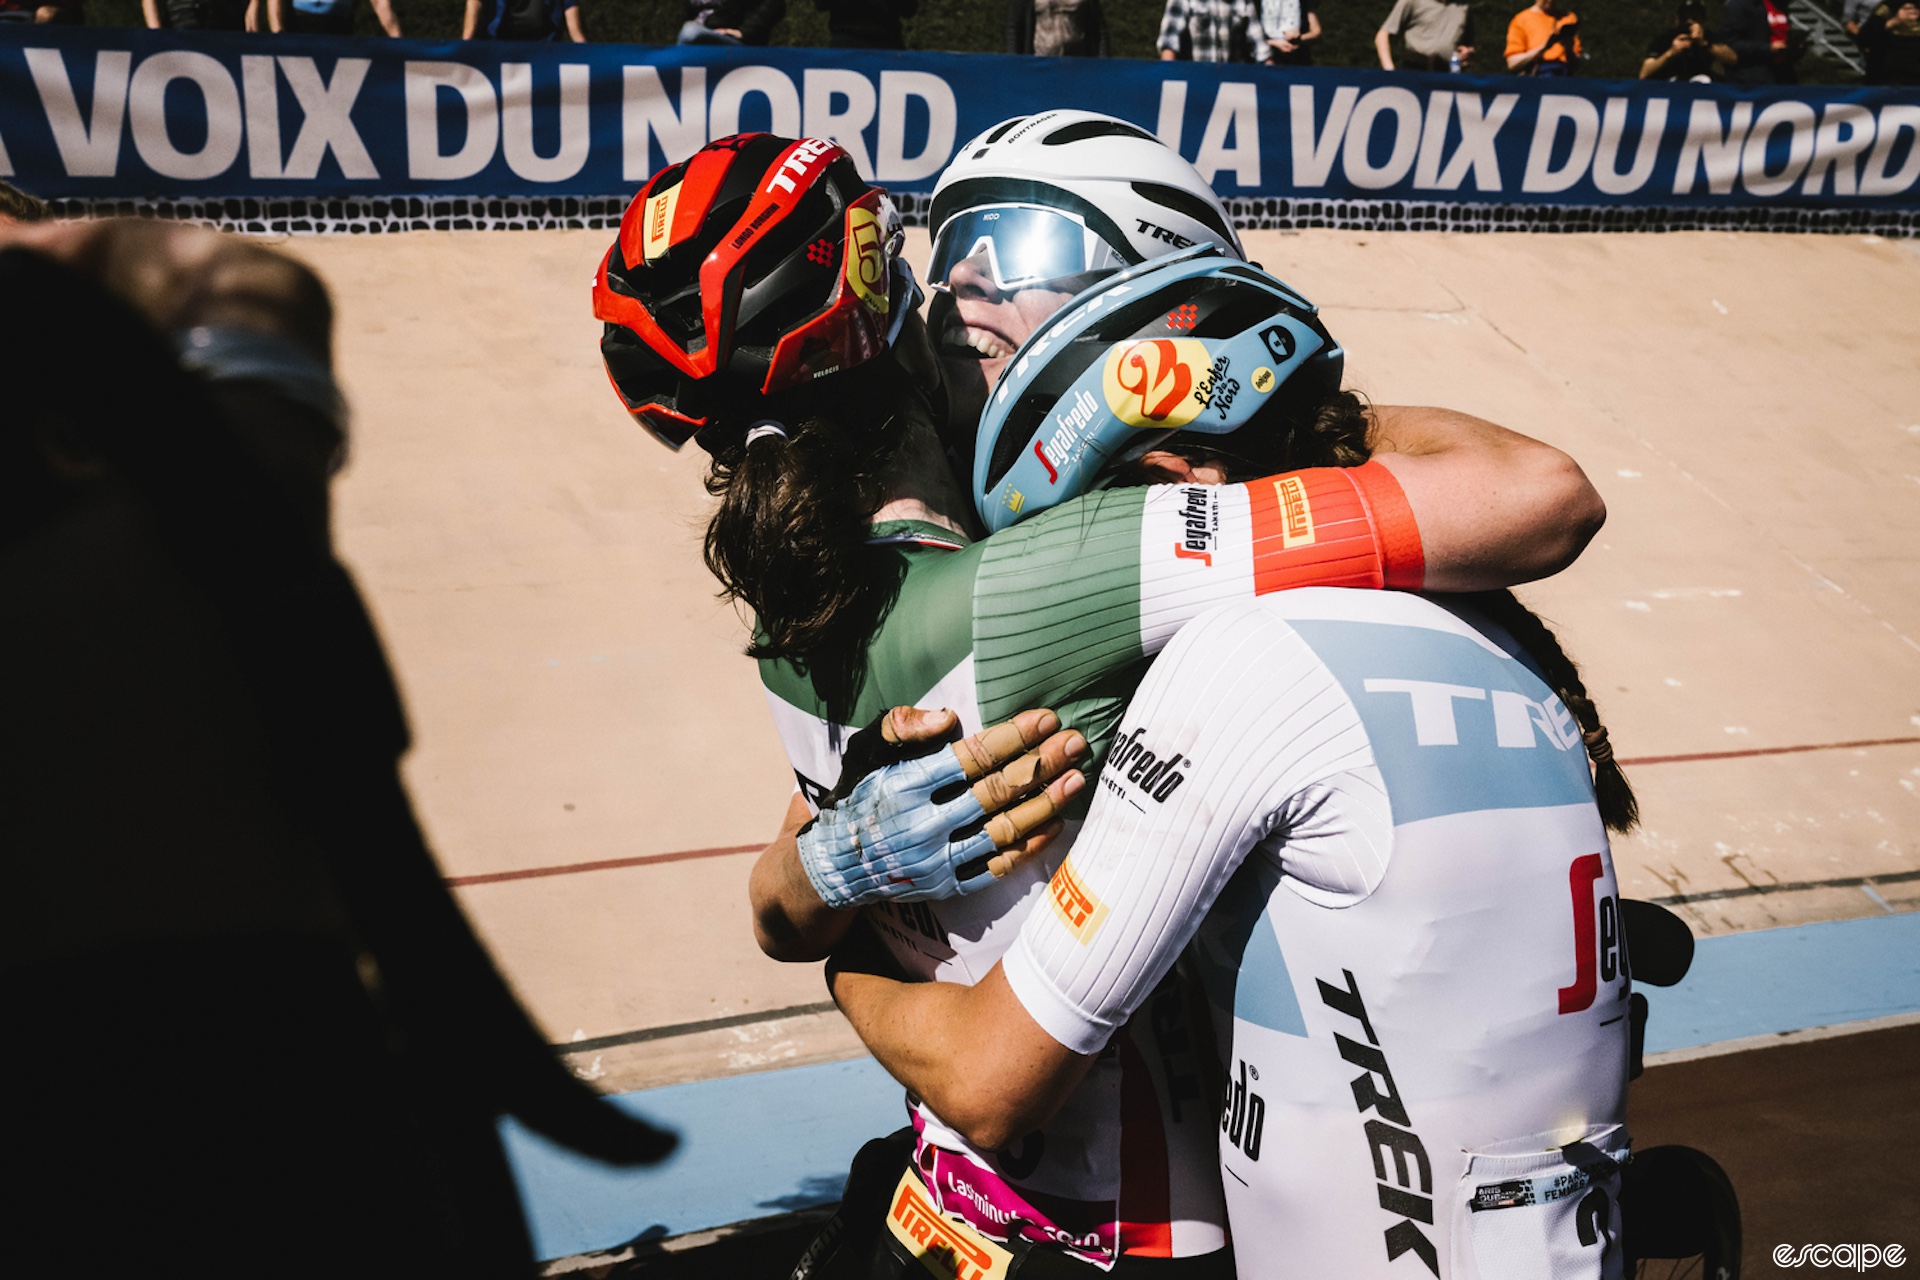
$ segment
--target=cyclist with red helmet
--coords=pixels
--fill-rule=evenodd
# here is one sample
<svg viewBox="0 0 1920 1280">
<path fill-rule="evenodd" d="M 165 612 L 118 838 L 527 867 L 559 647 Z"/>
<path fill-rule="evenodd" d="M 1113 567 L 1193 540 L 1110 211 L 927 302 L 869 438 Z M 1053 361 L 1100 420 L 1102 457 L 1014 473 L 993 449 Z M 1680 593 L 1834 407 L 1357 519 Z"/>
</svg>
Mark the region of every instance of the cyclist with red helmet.
<svg viewBox="0 0 1920 1280">
<path fill-rule="evenodd" d="M 1065 503 L 983 543 L 939 442 L 939 378 L 889 207 L 832 143 L 750 136 L 723 140 L 656 176 L 634 201 L 595 285 L 608 373 L 635 420 L 675 448 L 692 438 L 714 456 L 707 487 L 721 500 L 706 535 L 707 560 L 730 594 L 755 610 L 754 655 L 800 784 L 784 833 L 756 866 L 752 886 L 760 941 L 778 959 L 819 959 L 861 914 L 911 976 L 972 983 L 989 971 L 1044 888 L 1060 853 L 980 873 L 996 842 L 945 835 L 981 812 L 964 794 L 917 829 L 896 811 L 862 810 L 857 790 L 817 818 L 856 727 L 899 703 L 953 708 L 969 730 L 1023 707 L 1048 704 L 1086 732 L 1089 763 L 1098 765 L 1139 671 L 1186 619 L 1214 604 L 1297 584 L 1479 589 L 1544 575 L 1569 562 L 1600 523 L 1598 498 L 1565 455 L 1482 422 L 1441 411 L 1376 409 L 1297 372 L 1318 354 L 1322 374 L 1339 350 L 1320 336 L 1248 383 L 1285 430 L 1250 433 L 1233 468 L 1248 477 L 1312 467 L 1263 484 L 1118 490 Z M 976 1151 L 923 1107 L 915 1112 L 917 1167 L 942 1169 L 939 1186 L 911 1172 L 881 1190 L 890 1206 L 925 1204 L 946 1224 L 964 1201 L 986 1206 L 972 1231 L 1001 1250 L 1165 1274 L 1228 1274 L 1211 1114 L 1190 1091 L 1205 1075 L 1177 984 L 1168 984 L 1147 1027 L 1129 1028 L 1046 1128 L 1001 1152 Z M 1340 469 L 1317 425 L 1368 425 L 1385 461 Z M 1272 496 L 1285 492 L 1313 520 L 1310 538 L 1273 521 Z M 1316 332 L 1309 305 L 1285 303 L 1291 336 Z M 1057 443 L 1070 454 L 1078 405 L 1059 405 Z M 1224 570 L 1198 581 L 1171 573 L 1201 561 Z M 929 765 L 929 795 L 960 775 Z M 888 874 L 862 876 L 877 857 Z"/>
</svg>

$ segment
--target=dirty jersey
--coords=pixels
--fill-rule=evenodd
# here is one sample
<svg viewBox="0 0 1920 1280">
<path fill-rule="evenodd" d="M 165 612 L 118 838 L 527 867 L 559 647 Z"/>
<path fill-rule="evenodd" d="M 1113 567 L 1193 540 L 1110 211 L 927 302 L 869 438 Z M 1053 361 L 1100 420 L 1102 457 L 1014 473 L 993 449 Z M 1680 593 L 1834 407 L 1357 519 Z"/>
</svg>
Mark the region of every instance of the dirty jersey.
<svg viewBox="0 0 1920 1280">
<path fill-rule="evenodd" d="M 1003 962 L 1008 983 L 1036 1021 L 1069 1049 L 1098 1051 L 1153 995 L 1185 947 L 1212 1009 L 1226 1088 L 1215 1128 L 1232 1235 L 1242 1277 L 1445 1278 L 1452 1280 L 1600 1280 L 1621 1275 L 1617 1201 L 1628 1052 L 1628 974 L 1614 875 L 1577 722 L 1501 631 L 1420 596 L 1310 589 L 1219 608 L 1196 620 L 1158 658 L 1129 706 L 1079 839 Z"/>
<path fill-rule="evenodd" d="M 897 545 L 906 570 L 899 595 L 869 647 L 865 683 L 846 725 L 832 722 L 811 683 L 782 661 L 764 661 L 760 668 L 777 727 L 806 798 L 815 805 L 839 777 L 841 748 L 852 730 L 895 704 L 953 708 L 969 733 L 1027 707 L 1048 706 L 1089 739 L 1091 779 L 1146 662 L 1193 616 L 1220 603 L 1312 582 L 1369 586 L 1419 571 L 1419 551 L 1381 545 L 1371 530 L 1395 524 L 1378 509 L 1397 500 L 1399 522 L 1411 528 L 1397 484 L 1376 463 L 1350 471 L 1319 469 L 1234 486 L 1161 486 L 1089 494 L 971 546 L 936 526 L 905 522 L 874 526 L 873 540 Z M 1218 1250 L 1225 1240 L 1205 1082 L 1210 1048 L 1185 1009 L 1181 984 L 1168 983 L 1139 1025 L 1115 1040 L 1048 1128 L 999 1153 L 976 1151 L 924 1106 L 915 1106 L 922 1171 L 939 1206 L 1002 1240 L 1016 1233 L 1052 1241 L 1103 1264 L 1120 1252 L 1183 1257 Z M 1065 838 L 1040 859 L 979 893 L 946 901 L 868 907 L 866 917 L 909 974 L 972 984 L 996 964 L 1071 842 Z"/>
</svg>

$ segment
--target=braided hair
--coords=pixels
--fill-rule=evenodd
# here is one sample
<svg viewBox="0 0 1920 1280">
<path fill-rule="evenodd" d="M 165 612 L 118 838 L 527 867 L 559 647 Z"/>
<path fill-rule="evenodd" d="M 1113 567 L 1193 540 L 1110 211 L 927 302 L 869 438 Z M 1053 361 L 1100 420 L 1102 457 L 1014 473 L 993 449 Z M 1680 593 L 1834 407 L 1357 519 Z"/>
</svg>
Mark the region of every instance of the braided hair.
<svg viewBox="0 0 1920 1280">
<path fill-rule="evenodd" d="M 1626 833 L 1639 823 L 1637 797 L 1615 757 L 1608 733 L 1572 659 L 1567 656 L 1551 630 L 1507 589 L 1476 593 L 1462 597 L 1488 618 L 1504 628 L 1543 671 L 1555 692 L 1576 718 L 1582 730 L 1582 738 L 1594 769 L 1596 801 L 1605 826 L 1616 833 Z"/>
</svg>

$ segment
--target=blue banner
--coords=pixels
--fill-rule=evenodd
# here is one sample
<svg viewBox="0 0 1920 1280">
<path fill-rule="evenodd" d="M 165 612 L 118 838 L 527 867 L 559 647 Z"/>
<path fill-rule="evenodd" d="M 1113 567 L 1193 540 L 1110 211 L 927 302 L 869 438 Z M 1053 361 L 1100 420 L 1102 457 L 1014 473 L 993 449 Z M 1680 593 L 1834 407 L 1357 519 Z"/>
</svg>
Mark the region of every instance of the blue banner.
<svg viewBox="0 0 1920 1280">
<path fill-rule="evenodd" d="M 1908 89 L 1772 88 L 1382 73 L 1377 71 L 810 49 L 734 49 L 347 39 L 6 25 L 0 28 L 0 175 L 45 198 L 321 198 L 410 195 L 559 196 L 622 194 L 714 137 L 751 129 L 831 137 L 851 152 L 864 175 L 899 192 L 927 192 L 960 143 L 1008 116 L 1054 107 L 1090 107 L 1134 120 L 1179 148 L 1226 197 L 1621 207 L 1909 209 L 1920 207 L 1920 94 Z"/>
</svg>

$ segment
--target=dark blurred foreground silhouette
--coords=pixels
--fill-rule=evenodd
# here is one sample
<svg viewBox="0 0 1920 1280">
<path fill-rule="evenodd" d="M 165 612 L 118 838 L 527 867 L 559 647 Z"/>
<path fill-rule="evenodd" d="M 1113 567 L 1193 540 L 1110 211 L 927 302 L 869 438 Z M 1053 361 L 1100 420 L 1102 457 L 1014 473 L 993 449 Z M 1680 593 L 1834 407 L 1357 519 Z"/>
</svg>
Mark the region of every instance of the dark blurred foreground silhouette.
<svg viewBox="0 0 1920 1280">
<path fill-rule="evenodd" d="M 6 1146 L 14 1185 L 0 1257 L 12 1275 L 177 1263 L 199 1274 L 527 1276 L 532 1252 L 494 1122 L 504 1112 L 582 1153 L 625 1164 L 662 1159 L 675 1138 L 616 1111 L 563 1069 L 517 1003 L 439 878 L 396 771 L 409 731 L 378 640 L 355 587 L 331 552 L 326 485 L 343 452 L 343 429 L 328 407 L 331 314 L 323 287 L 303 268 L 253 245 L 189 228 L 150 223 L 0 230 L 0 289 L 13 337 L 0 347 L 0 668 L 4 668 L 0 810 L 9 885 L 0 899 L 0 960 L 11 1018 L 0 1083 L 11 1113 Z M 174 341 L 196 330 L 269 337 L 259 353 L 198 377 L 183 370 Z"/>
</svg>

